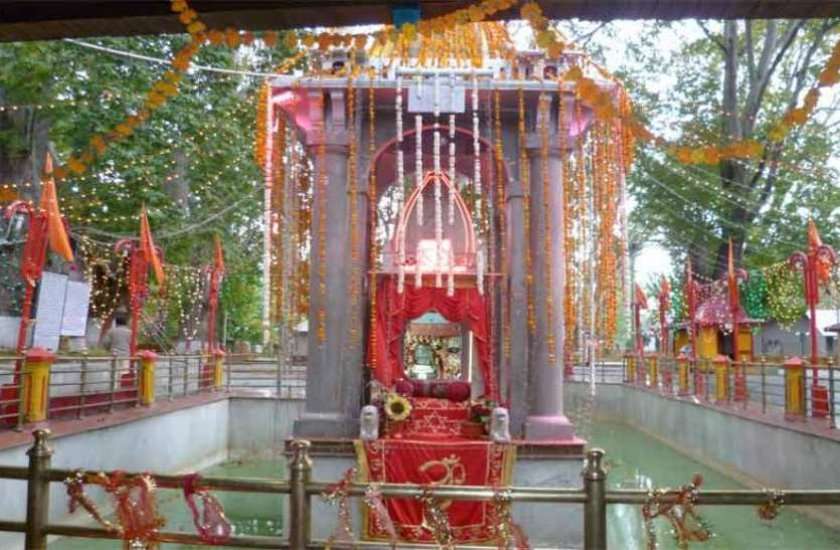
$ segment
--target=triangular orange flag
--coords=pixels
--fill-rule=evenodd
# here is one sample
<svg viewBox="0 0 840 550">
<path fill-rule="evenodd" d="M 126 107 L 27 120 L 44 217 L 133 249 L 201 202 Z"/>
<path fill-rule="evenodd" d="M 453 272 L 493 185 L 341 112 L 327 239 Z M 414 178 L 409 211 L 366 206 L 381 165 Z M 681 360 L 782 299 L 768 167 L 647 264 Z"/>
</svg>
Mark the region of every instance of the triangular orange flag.
<svg viewBox="0 0 840 550">
<path fill-rule="evenodd" d="M 638 283 L 637 283 L 635 287 L 635 301 L 637 305 L 640 309 L 647 309 L 647 298 L 644 292 Z"/>
<path fill-rule="evenodd" d="M 70 243 L 59 208 L 55 183 L 53 177 L 53 167 L 51 154 L 47 153 L 44 170 L 46 174 L 46 178 L 43 185 L 40 203 L 40 208 L 46 212 L 48 221 L 47 225 L 48 231 L 49 244 L 51 249 L 67 261 L 72 262 L 74 258 Z"/>
<path fill-rule="evenodd" d="M 156 280 L 162 288 L 165 283 L 164 271 L 153 240 L 145 207 L 144 205 L 141 210 L 140 229 L 140 246 L 148 262 L 151 264 Z"/>
<path fill-rule="evenodd" d="M 224 255 L 222 246 L 220 238 L 217 234 L 214 238 L 215 244 L 215 268 L 223 272 L 225 268 L 224 263 Z"/>
<path fill-rule="evenodd" d="M 808 225 L 808 234 L 809 252 L 815 252 L 822 244 L 821 238 L 813 219 L 809 218 Z M 819 282 L 825 282 L 829 280 L 830 276 L 830 266 L 828 261 L 820 257 L 818 257 L 816 264 L 817 277 Z"/>
</svg>

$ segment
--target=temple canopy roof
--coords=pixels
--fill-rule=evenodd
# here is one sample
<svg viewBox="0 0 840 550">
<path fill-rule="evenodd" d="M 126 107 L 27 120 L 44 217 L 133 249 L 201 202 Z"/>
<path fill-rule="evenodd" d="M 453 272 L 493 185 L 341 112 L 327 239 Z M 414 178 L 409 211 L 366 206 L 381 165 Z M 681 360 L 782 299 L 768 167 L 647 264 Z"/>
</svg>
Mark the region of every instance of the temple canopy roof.
<svg viewBox="0 0 840 550">
<path fill-rule="evenodd" d="M 704 302 L 699 305 L 695 314 L 695 322 L 702 326 L 723 326 L 732 324 L 732 313 L 728 301 L 727 295 L 723 293 L 715 293 Z M 756 324 L 762 321 L 749 318 L 743 308 L 739 305 L 737 312 L 737 320 L 740 325 Z"/>
<path fill-rule="evenodd" d="M 0 5 L 0 41 L 35 40 L 93 36 L 118 36 L 183 32 L 183 26 L 169 8 L 169 2 L 160 0 L 80 1 L 58 1 L 4 0 Z M 735 18 L 824 18 L 840 16 L 840 0 L 674 0 L 667 2 L 655 0 L 539 0 L 545 15 L 552 19 L 575 18 L 594 20 L 628 19 Z M 281 29 L 320 26 L 330 27 L 363 24 L 392 24 L 392 8 L 407 4 L 401 0 L 372 0 L 364 3 L 344 0 L 312 0 L 305 2 L 286 0 L 196 0 L 190 4 L 212 28 L 230 27 L 254 30 Z M 423 17 L 440 16 L 471 4 L 464 0 L 417 1 Z M 515 8 L 498 14 L 501 19 L 519 18 L 519 10 Z"/>
</svg>

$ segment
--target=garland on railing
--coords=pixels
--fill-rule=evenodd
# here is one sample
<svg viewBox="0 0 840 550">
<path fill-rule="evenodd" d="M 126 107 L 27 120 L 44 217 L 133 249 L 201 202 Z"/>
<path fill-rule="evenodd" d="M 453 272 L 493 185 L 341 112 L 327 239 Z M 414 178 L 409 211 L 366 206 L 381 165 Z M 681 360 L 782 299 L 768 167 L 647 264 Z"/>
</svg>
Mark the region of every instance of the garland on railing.
<svg viewBox="0 0 840 550">
<path fill-rule="evenodd" d="M 222 545 L 229 540 L 232 532 L 232 525 L 225 515 L 223 505 L 205 488 L 200 487 L 201 476 L 195 473 L 183 477 L 183 492 L 184 498 L 191 513 L 196 531 L 202 541 L 214 545 Z"/>
<path fill-rule="evenodd" d="M 155 550 L 160 547 L 156 539 L 160 528 L 165 525 L 166 520 L 158 514 L 156 499 L 156 486 L 152 478 L 146 475 L 129 476 L 123 472 L 118 471 L 108 475 L 103 472 L 94 475 L 77 472 L 65 480 L 69 502 L 69 510 L 71 514 L 81 505 L 103 528 L 118 535 L 124 541 L 123 548 L 127 550 Z M 84 492 L 85 484 L 98 485 L 113 498 L 119 525 L 107 521 L 90 498 Z"/>
<path fill-rule="evenodd" d="M 347 469 L 340 480 L 336 483 L 331 485 L 321 494 L 321 498 L 328 503 L 336 505 L 338 519 L 337 524 L 329 536 L 325 544 L 327 550 L 331 549 L 335 543 L 355 546 L 354 542 L 355 538 L 351 525 L 351 518 L 348 497 L 349 497 L 348 490 L 356 476 L 356 469 L 351 467 Z"/>
<path fill-rule="evenodd" d="M 687 549 L 689 542 L 704 542 L 709 540 L 712 534 L 710 529 L 699 515 L 695 509 L 698 490 L 703 481 L 703 477 L 699 474 L 695 474 L 689 484 L 684 485 L 678 489 L 676 494 L 672 498 L 670 489 L 657 489 L 650 492 L 647 500 L 642 507 L 642 511 L 647 537 L 647 550 L 656 550 L 657 542 L 653 519 L 661 516 L 667 518 L 672 527 L 677 547 L 682 550 Z"/>
<path fill-rule="evenodd" d="M 495 524 L 496 543 L 499 550 L 506 550 L 513 548 L 516 550 L 528 550 L 531 548 L 527 537 L 522 527 L 513 520 L 511 512 L 511 494 L 509 490 L 504 491 L 498 490 L 494 492 L 493 503 L 493 513 Z"/>
<path fill-rule="evenodd" d="M 455 538 L 447 514 L 443 508 L 443 503 L 440 499 L 436 497 L 426 488 L 418 498 L 423 505 L 423 519 L 421 527 L 430 533 L 434 541 L 438 544 L 439 548 L 446 550 L 455 550 Z"/>
<path fill-rule="evenodd" d="M 777 517 L 784 502 L 784 498 L 782 493 L 776 490 L 766 490 L 768 496 L 768 500 L 757 508 L 757 514 L 759 518 L 765 521 L 772 521 Z"/>
</svg>

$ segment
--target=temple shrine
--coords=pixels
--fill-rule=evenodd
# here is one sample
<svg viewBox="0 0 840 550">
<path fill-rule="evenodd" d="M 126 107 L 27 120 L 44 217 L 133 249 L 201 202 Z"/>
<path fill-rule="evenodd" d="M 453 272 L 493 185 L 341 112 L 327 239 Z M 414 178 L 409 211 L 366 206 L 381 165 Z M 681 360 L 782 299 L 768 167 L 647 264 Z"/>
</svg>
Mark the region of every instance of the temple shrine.
<svg viewBox="0 0 840 550">
<path fill-rule="evenodd" d="M 618 206 L 622 197 L 625 143 L 620 120 L 605 120 L 580 100 L 581 86 L 621 110 L 624 90 L 581 52 L 567 51 L 552 58 L 538 51 L 517 51 L 501 24 L 463 25 L 478 52 L 456 45 L 378 43 L 366 48 L 336 48 L 310 56 L 307 73 L 270 78 L 264 95 L 265 248 L 266 280 L 272 280 L 271 269 L 288 269 L 289 252 L 276 250 L 284 231 L 297 231 L 295 259 L 307 274 L 298 291 L 306 295 L 309 332 L 305 414 L 295 422 L 294 435 L 312 440 L 315 450 L 345 448 L 356 439 L 356 460 L 368 481 L 479 485 L 540 484 L 562 473 L 575 476 L 583 446 L 563 408 L 563 383 L 568 354 L 567 338 L 584 338 L 567 327 L 571 306 L 568 269 L 579 271 L 580 250 L 566 248 L 578 229 L 588 230 L 615 272 L 620 249 Z M 487 541 L 487 504 L 456 502 L 450 515 L 458 542 Z M 429 541 L 419 503 L 393 499 L 388 506 L 403 541 Z M 581 192 L 586 178 L 604 184 L 593 184 L 589 217 L 569 209 L 570 195 Z M 384 537 L 381 526 L 368 517 L 364 532 L 370 538 Z M 580 79 L 558 83 L 553 78 L 578 66 Z M 595 206 L 606 203 L 593 230 Z M 525 523 L 539 524 L 531 511 Z"/>
</svg>

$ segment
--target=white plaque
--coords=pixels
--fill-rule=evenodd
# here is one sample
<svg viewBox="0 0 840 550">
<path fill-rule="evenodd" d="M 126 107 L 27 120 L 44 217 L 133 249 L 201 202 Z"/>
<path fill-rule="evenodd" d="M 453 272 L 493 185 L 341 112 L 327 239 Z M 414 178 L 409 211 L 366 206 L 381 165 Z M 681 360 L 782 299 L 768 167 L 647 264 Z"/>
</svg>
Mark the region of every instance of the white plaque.
<svg viewBox="0 0 840 550">
<path fill-rule="evenodd" d="M 68 280 L 68 276 L 49 272 L 44 272 L 40 282 L 39 288 L 36 317 L 33 338 L 33 347 L 39 347 L 54 351 L 58 349 L 63 316 L 64 304 Z"/>
<path fill-rule="evenodd" d="M 63 336 L 85 336 L 86 332 L 88 312 L 90 296 L 90 285 L 84 282 L 78 281 L 70 281 L 67 283 L 60 334 Z"/>
<path fill-rule="evenodd" d="M 463 82 L 457 82 L 453 85 L 448 77 L 441 77 L 438 86 L 438 106 L 441 114 L 454 113 L 459 114 L 465 112 L 465 88 Z M 408 94 L 408 113 L 434 113 L 435 94 L 433 80 L 424 80 L 421 85 L 411 80 L 405 80 Z"/>
</svg>

